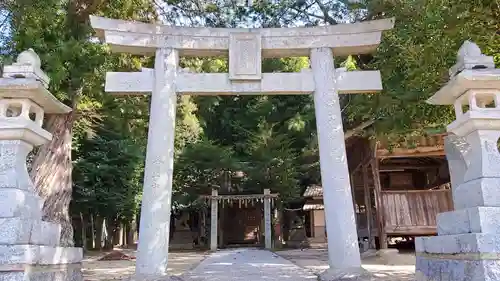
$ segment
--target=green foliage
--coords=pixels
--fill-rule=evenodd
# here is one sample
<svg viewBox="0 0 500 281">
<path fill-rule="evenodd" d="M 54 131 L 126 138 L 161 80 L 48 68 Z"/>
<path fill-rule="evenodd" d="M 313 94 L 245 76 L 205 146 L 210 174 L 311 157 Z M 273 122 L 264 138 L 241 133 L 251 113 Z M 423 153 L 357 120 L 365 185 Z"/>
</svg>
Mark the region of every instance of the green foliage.
<svg viewBox="0 0 500 281">
<path fill-rule="evenodd" d="M 435 131 L 454 120 L 452 107 L 430 105 L 424 102 L 449 80 L 448 70 L 456 61 L 456 53 L 464 40 L 471 40 L 477 43 L 486 54 L 495 56 L 497 62 L 500 62 L 500 37 L 497 33 L 500 27 L 500 9 L 497 1 L 427 0 L 397 1 L 374 0 L 368 1 L 369 19 L 395 17 L 396 21 L 394 29 L 385 33 L 381 44 L 371 63 L 363 67 L 381 69 L 384 90 L 380 95 L 355 96 L 346 113 L 349 120 L 377 119 L 376 132 L 379 138 L 389 138 L 396 144 L 408 136 L 425 133 L 430 129 Z"/>
<path fill-rule="evenodd" d="M 270 128 L 262 128 L 261 131 L 252 136 L 248 143 L 248 150 L 249 160 L 245 172 L 249 179 L 244 183 L 245 189 L 254 193 L 262 193 L 264 189 L 269 189 L 280 194 L 280 201 L 287 203 L 296 199 L 301 195 L 299 186 L 297 166 L 297 152 L 292 148 L 292 143 L 288 136 L 284 134 L 277 134 Z"/>
<path fill-rule="evenodd" d="M 188 205 L 197 199 L 198 195 L 203 194 L 209 194 L 212 188 L 220 189 L 225 183 L 225 175 L 237 171 L 241 169 L 241 164 L 230 147 L 225 147 L 214 144 L 211 140 L 203 139 L 194 143 L 188 144 L 178 156 L 175 163 L 174 188 L 173 196 L 177 205 Z"/>
<path fill-rule="evenodd" d="M 178 98 L 177 108 L 176 127 L 175 144 L 176 154 L 181 153 L 183 148 L 187 145 L 191 143 L 195 143 L 200 137 L 204 129 L 201 127 L 196 114 L 197 109 L 197 105 L 193 102 L 193 98 L 190 96 L 182 96 Z"/>
<path fill-rule="evenodd" d="M 95 137 L 81 141 L 80 150 L 75 154 L 73 179 L 75 188 L 73 198 L 76 209 L 87 214 L 98 214 L 103 217 L 118 218 L 123 221 L 131 220 L 136 213 L 140 191 L 142 187 L 139 179 L 142 173 L 142 150 L 129 139 L 105 128 L 98 128 Z"/>
</svg>

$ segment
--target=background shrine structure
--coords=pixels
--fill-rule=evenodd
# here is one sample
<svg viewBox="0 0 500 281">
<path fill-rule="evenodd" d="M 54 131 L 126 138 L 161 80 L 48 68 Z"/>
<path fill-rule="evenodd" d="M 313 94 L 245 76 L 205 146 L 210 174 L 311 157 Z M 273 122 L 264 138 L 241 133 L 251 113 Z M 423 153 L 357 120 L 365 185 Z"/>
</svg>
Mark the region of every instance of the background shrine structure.
<svg viewBox="0 0 500 281">
<path fill-rule="evenodd" d="M 437 234 L 437 226 L 436 217 L 438 213 L 449 211 L 453 209 L 449 172 L 444 149 L 444 139 L 447 134 L 437 134 L 417 136 L 409 139 L 399 147 L 391 149 L 385 141 L 376 140 L 372 141 L 360 135 L 352 134 L 346 141 L 347 156 L 353 195 L 353 205 L 356 211 L 356 218 L 358 234 L 363 250 L 372 249 L 388 248 L 392 240 L 400 238 L 411 240 L 416 236 Z M 320 185 L 311 185 L 304 192 L 305 203 L 303 207 L 304 224 L 306 240 L 309 245 L 314 247 L 321 246 L 326 243 L 324 218 L 323 189 Z M 370 126 L 372 122 L 363 124 L 358 130 L 360 134 Z M 297 240 L 301 240 L 304 235 L 297 235 Z"/>
</svg>

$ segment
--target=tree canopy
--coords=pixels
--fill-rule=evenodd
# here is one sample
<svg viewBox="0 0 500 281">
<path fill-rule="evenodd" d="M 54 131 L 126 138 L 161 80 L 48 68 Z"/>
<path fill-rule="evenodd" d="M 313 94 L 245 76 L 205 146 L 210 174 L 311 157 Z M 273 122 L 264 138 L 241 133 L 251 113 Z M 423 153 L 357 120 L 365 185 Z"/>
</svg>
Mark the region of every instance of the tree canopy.
<svg viewBox="0 0 500 281">
<path fill-rule="evenodd" d="M 368 19 L 394 17 L 396 21 L 394 29 L 385 33 L 381 44 L 371 61 L 366 62 L 360 60 L 360 67 L 381 70 L 384 90 L 381 94 L 374 96 L 355 96 L 346 113 L 349 119 L 371 118 L 376 120 L 376 135 L 389 138 L 396 144 L 403 138 L 410 135 L 430 133 L 443 130 L 444 126 L 454 120 L 454 114 L 451 107 L 430 105 L 424 102 L 449 80 L 448 70 L 456 61 L 457 51 L 465 40 L 470 40 L 478 44 L 484 53 L 494 57 L 498 65 L 500 61 L 500 7 L 497 1 L 461 1 L 423 0 L 397 1 L 374 0 L 368 2 Z"/>
</svg>

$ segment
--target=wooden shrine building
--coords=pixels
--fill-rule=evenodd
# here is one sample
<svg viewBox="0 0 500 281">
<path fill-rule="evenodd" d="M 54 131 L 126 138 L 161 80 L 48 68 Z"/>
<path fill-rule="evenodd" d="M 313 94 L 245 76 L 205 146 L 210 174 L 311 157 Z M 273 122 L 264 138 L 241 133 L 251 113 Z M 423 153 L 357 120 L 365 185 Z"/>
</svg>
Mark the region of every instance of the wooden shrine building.
<svg viewBox="0 0 500 281">
<path fill-rule="evenodd" d="M 354 136 L 346 140 L 346 145 L 353 197 L 353 205 L 356 211 L 356 218 L 360 243 L 365 247 L 374 248 L 377 243 L 380 248 L 386 248 L 388 241 L 387 237 L 408 237 L 437 234 L 436 215 L 441 212 L 449 211 L 453 209 L 451 194 L 449 173 L 444 151 L 444 134 L 416 138 L 411 140 L 412 145 L 404 145 L 398 148 L 390 148 L 386 143 L 379 141 L 375 146 L 365 138 Z M 305 202 L 303 210 L 308 212 L 309 222 L 307 226 L 311 242 L 317 243 L 325 240 L 322 190 L 321 186 L 309 186 L 304 193 Z"/>
</svg>

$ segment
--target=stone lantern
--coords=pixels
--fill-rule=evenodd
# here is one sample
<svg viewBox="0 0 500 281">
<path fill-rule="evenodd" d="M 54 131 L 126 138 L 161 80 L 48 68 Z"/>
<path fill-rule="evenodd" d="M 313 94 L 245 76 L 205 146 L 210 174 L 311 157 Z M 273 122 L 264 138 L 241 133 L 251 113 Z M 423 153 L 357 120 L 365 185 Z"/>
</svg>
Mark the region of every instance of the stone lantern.
<svg viewBox="0 0 500 281">
<path fill-rule="evenodd" d="M 0 81 L 0 280 L 82 280 L 80 266 L 83 255 L 81 248 L 65 247 L 59 247 L 61 228 L 59 224 L 48 222 L 42 220 L 42 212 L 43 200 L 36 194 L 34 186 L 27 171 L 26 158 L 28 154 L 35 146 L 39 146 L 51 140 L 52 135 L 42 128 L 45 113 L 52 114 L 58 114 L 69 113 L 71 109 L 57 100 L 47 89 L 49 82 L 49 78 L 40 68 L 40 59 L 34 50 L 30 49 L 21 53 L 14 64 L 5 66 Z"/>
<path fill-rule="evenodd" d="M 416 266 L 417 280 L 425 280 L 442 281 L 446 280 L 469 281 L 500 280 L 500 187 L 500 155 L 498 147 L 500 135 L 500 69 L 496 69 L 492 57 L 483 55 L 476 44 L 466 41 L 459 50 L 456 63 L 450 70 L 450 81 L 433 96 L 429 100 L 430 104 L 447 105 L 455 105 L 456 120 L 447 126 L 448 135 L 445 148 L 451 176 L 454 211 L 442 213 L 437 216 L 438 236 L 416 238 L 416 248 L 417 262 Z"/>
</svg>

